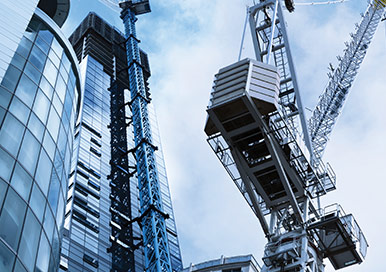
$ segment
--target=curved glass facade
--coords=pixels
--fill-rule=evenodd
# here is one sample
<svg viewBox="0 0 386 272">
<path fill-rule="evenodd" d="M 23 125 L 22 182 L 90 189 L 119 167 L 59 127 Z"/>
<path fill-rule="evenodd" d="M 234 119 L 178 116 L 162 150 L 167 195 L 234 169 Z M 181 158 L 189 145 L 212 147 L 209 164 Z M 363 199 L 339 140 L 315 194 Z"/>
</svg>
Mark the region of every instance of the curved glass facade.
<svg viewBox="0 0 386 272">
<path fill-rule="evenodd" d="M 24 34 L 0 85 L 0 271 L 57 271 L 59 263 L 60 235 L 63 224 L 65 201 L 73 140 L 73 131 L 80 107 L 80 84 L 78 67 L 72 49 L 64 39 L 57 26 L 46 14 L 37 9 Z"/>
</svg>

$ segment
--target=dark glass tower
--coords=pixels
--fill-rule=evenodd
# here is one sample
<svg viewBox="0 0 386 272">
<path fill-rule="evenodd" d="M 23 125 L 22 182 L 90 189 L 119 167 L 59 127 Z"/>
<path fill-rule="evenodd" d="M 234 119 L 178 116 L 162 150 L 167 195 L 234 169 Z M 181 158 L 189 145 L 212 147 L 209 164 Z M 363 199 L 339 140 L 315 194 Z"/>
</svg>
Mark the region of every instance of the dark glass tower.
<svg viewBox="0 0 386 272">
<path fill-rule="evenodd" d="M 81 74 L 84 79 L 85 96 L 81 123 L 76 134 L 76 146 L 73 159 L 73 169 L 70 180 L 65 227 L 65 234 L 62 251 L 61 267 L 62 271 L 137 271 L 145 271 L 145 264 L 140 226 L 137 219 L 140 215 L 135 162 L 132 152 L 134 147 L 131 121 L 129 83 L 124 35 L 108 24 L 95 14 L 91 12 L 70 37 L 70 41 L 73 45 L 81 67 Z M 168 240 L 172 258 L 172 266 L 176 272 L 182 269 L 181 257 L 167 179 L 161 149 L 157 153 L 157 165 L 160 176 L 163 206 L 170 217 L 167 221 Z M 151 109 L 151 116 L 154 142 L 161 148 L 154 109 Z M 147 55 L 141 51 L 141 64 L 144 68 L 144 76 L 146 80 L 151 76 Z"/>
</svg>

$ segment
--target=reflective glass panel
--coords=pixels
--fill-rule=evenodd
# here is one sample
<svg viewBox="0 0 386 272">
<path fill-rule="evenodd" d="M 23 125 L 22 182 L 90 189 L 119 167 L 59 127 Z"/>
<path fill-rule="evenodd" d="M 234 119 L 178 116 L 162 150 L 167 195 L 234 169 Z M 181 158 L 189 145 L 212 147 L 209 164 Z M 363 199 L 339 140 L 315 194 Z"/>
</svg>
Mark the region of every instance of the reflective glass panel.
<svg viewBox="0 0 386 272">
<path fill-rule="evenodd" d="M 12 176 L 11 184 L 12 186 L 15 190 L 22 198 L 28 202 L 29 194 L 31 189 L 32 183 L 32 178 L 17 162 L 14 172 Z"/>
<path fill-rule="evenodd" d="M 50 249 L 48 241 L 44 233 L 45 232 L 41 232 L 41 237 L 39 245 L 39 251 L 36 263 L 35 270 L 36 271 L 40 272 L 44 272 L 48 271 L 49 259 L 50 253 Z"/>
<path fill-rule="evenodd" d="M 0 242 L 0 271 L 12 271 L 13 264 L 15 259 L 15 255 L 10 251 L 6 245 L 5 246 L 1 240 Z"/>
<path fill-rule="evenodd" d="M 0 130 L 0 144 L 7 149 L 10 153 L 16 157 L 16 155 L 20 146 L 21 141 L 24 131 L 24 127 L 22 123 L 21 123 L 14 117 L 10 114 L 7 114 L 3 124 Z"/>
<path fill-rule="evenodd" d="M 31 107 L 37 90 L 37 85 L 29 78 L 25 75 L 24 74 L 21 78 L 16 91 L 16 95 L 28 106 Z"/>
<path fill-rule="evenodd" d="M 18 159 L 32 176 L 35 172 L 36 165 L 39 154 L 40 148 L 40 144 L 32 134 L 32 133 L 27 130 L 25 134 L 22 146 L 19 154 Z"/>
<path fill-rule="evenodd" d="M 49 158 L 47 154 L 44 150 L 42 150 L 39 159 L 38 167 L 37 168 L 35 178 L 40 187 L 45 195 L 47 195 L 47 193 L 49 186 L 51 174 L 52 166 L 51 160 Z"/>
<path fill-rule="evenodd" d="M 27 121 L 29 116 L 30 109 L 16 97 L 14 97 L 11 103 L 11 105 L 9 109 L 10 112 L 16 117 L 24 124 L 26 124 Z"/>
<path fill-rule="evenodd" d="M 22 234 L 19 247 L 18 254 L 19 257 L 30 271 L 32 271 L 34 267 L 35 260 L 37 252 L 37 248 L 39 240 L 39 237 L 41 229 L 39 222 L 33 214 L 29 208 L 27 214 Z"/>
<path fill-rule="evenodd" d="M 13 189 L 9 188 L 2 211 L 0 217 L 0 237 L 4 239 L 8 244 L 10 246 L 15 250 L 19 241 L 20 236 L 25 214 L 26 209 L 26 205 L 24 201 L 15 193 Z"/>
</svg>

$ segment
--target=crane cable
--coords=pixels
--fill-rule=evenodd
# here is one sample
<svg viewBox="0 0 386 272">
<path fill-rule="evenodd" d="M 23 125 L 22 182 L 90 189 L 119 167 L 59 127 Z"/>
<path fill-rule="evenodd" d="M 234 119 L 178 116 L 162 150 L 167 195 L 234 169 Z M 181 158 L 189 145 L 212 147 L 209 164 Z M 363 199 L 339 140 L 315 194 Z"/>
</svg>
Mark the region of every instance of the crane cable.
<svg viewBox="0 0 386 272">
<path fill-rule="evenodd" d="M 298 3 L 297 1 L 295 4 L 297 6 L 305 6 L 320 5 L 331 4 L 335 4 L 342 3 L 350 1 L 351 0 L 330 0 L 332 1 L 315 2 Z"/>
</svg>

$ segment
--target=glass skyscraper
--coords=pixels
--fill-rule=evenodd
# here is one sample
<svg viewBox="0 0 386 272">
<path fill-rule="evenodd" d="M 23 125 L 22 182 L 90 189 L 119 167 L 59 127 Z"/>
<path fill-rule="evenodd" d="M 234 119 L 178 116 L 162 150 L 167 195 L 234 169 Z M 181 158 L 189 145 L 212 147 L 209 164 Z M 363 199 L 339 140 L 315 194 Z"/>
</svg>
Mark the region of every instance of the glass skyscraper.
<svg viewBox="0 0 386 272">
<path fill-rule="evenodd" d="M 145 271 L 145 264 L 142 240 L 142 232 L 137 222 L 131 222 L 140 216 L 138 186 L 135 174 L 135 160 L 130 151 L 134 146 L 129 107 L 130 96 L 128 90 L 127 58 L 125 48 L 125 39 L 122 33 L 112 27 L 95 14 L 91 12 L 70 37 L 80 64 L 85 93 L 81 122 L 75 134 L 75 145 L 69 184 L 60 271 L 129 271 Z M 160 149 L 156 153 L 157 166 L 160 178 L 164 210 L 171 218 L 166 220 L 169 246 L 171 253 L 173 270 L 178 271 L 182 269 L 182 263 L 172 206 L 160 142 L 155 113 L 152 108 L 151 118 L 154 142 Z M 145 79 L 150 78 L 150 70 L 146 54 L 141 51 L 141 63 L 144 68 Z M 119 225 L 123 218 L 127 224 Z"/>
<path fill-rule="evenodd" d="M 63 223 L 68 178 L 73 147 L 74 127 L 80 111 L 81 99 L 80 73 L 75 54 L 70 44 L 59 28 L 67 18 L 69 7 L 69 0 L 52 1 L 44 0 L 39 1 L 1 0 L 0 5 L 0 127 L 0 271 L 57 271 L 59 264 L 60 240 Z"/>
</svg>

